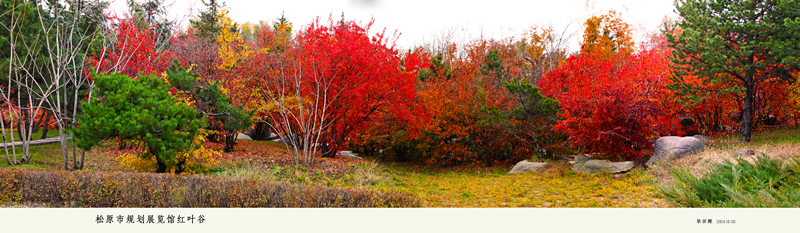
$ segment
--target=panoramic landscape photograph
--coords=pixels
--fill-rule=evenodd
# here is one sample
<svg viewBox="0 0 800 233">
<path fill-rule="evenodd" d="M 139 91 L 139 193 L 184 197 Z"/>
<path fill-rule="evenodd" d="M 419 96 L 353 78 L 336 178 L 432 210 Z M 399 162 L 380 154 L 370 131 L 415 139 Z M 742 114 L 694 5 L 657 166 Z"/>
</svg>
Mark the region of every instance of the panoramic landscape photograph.
<svg viewBox="0 0 800 233">
<path fill-rule="evenodd" d="M 800 9 L 800 2 L 793 0 L 711 0 L 515 2 L 403 1 L 369 0 L 307 1 L 169 0 L 1 0 L 0 13 L 0 144 L 0 205 L 3 209 L 272 207 L 353 208 L 738 208 L 800 208 Z M 87 215 L 86 223 L 162 223 L 176 219 L 135 216 L 121 210 Z M 215 219 L 192 211 L 192 223 Z M 707 219 L 691 216 L 688 223 L 705 224 Z"/>
</svg>

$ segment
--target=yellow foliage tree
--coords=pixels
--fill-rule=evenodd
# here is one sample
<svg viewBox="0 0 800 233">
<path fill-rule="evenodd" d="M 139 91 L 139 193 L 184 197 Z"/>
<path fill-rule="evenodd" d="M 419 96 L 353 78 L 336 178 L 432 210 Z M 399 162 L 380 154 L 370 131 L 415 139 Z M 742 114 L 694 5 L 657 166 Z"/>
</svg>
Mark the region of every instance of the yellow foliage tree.
<svg viewBox="0 0 800 233">
<path fill-rule="evenodd" d="M 629 53 L 633 51 L 634 43 L 631 36 L 632 30 L 629 24 L 623 21 L 620 14 L 611 9 L 607 14 L 599 16 L 593 16 L 586 20 L 584 24 L 585 27 L 581 51 L 585 53 L 597 49 L 605 57 L 610 57 L 611 53 L 621 52 L 625 52 Z"/>
<path fill-rule="evenodd" d="M 218 21 L 220 30 L 217 40 L 219 63 L 216 67 L 217 74 L 212 81 L 217 81 L 223 94 L 231 98 L 231 104 L 242 107 L 246 106 L 246 102 L 253 93 L 252 89 L 248 86 L 252 75 L 247 71 L 251 70 L 247 67 L 240 67 L 244 64 L 249 64 L 249 60 L 259 53 L 265 53 L 269 51 L 268 49 L 260 48 L 246 39 L 242 32 L 253 32 L 256 25 L 250 23 L 238 24 L 232 21 L 228 14 L 230 10 L 226 9 L 221 9 L 218 15 Z"/>
<path fill-rule="evenodd" d="M 264 38 L 259 42 L 260 46 L 271 50 L 278 51 L 282 51 L 286 49 L 291 39 L 292 31 L 292 23 L 282 14 L 280 18 L 273 22 L 272 29 L 268 31 L 265 27 L 265 33 Z"/>
<path fill-rule="evenodd" d="M 528 82 L 536 85 L 540 79 L 546 75 L 549 71 L 559 67 L 561 63 L 565 60 L 567 55 L 566 44 L 569 36 L 562 33 L 560 34 L 554 30 L 552 26 L 545 27 L 539 26 L 532 26 L 529 30 L 524 33 L 522 38 L 518 43 L 519 50 L 523 59 L 529 62 L 523 68 L 524 76 Z"/>
<path fill-rule="evenodd" d="M 221 70 L 231 70 L 239 61 L 247 59 L 252 53 L 248 45 L 244 40 L 240 31 L 249 29 L 245 27 L 253 26 L 250 24 L 243 24 L 241 30 L 232 20 L 228 15 L 228 9 L 221 9 L 217 19 L 219 24 L 220 32 L 218 36 L 217 41 L 219 47 L 218 54 L 221 59 L 221 63 L 218 68 Z"/>
<path fill-rule="evenodd" d="M 176 161 L 180 161 L 177 165 L 167 171 L 171 173 L 176 173 L 176 169 L 182 171 L 182 174 L 194 174 L 206 171 L 217 165 L 216 158 L 223 156 L 220 152 L 205 148 L 202 144 L 206 141 L 206 137 L 211 131 L 201 129 L 192 142 L 192 149 L 187 152 L 181 152 L 176 157 Z M 154 172 L 156 169 L 156 157 L 149 152 L 146 146 L 139 154 L 126 153 L 117 157 L 121 162 L 119 166 L 139 172 Z"/>
</svg>

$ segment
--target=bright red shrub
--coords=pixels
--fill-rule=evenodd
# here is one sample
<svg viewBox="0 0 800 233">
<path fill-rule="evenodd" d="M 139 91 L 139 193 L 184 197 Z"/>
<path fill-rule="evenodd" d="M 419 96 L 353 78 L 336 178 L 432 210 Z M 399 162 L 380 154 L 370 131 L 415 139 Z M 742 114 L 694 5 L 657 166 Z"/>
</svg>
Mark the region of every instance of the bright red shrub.
<svg viewBox="0 0 800 233">
<path fill-rule="evenodd" d="M 672 113 L 674 106 L 665 98 L 671 96 L 665 86 L 669 73 L 669 65 L 666 48 L 661 43 L 651 48 L 643 48 L 638 52 L 632 54 L 623 52 L 615 53 L 608 58 L 603 58 L 603 54 L 593 51 L 570 56 L 562 67 L 551 72 L 539 83 L 544 95 L 558 100 L 562 111 L 559 115 L 562 119 L 555 125 L 553 129 L 569 134 L 570 145 L 583 147 L 584 151 L 602 152 L 620 159 L 642 160 L 642 150 L 653 148 L 648 139 L 660 132 L 665 132 L 675 118 Z"/>
<path fill-rule="evenodd" d="M 172 54 L 167 51 L 160 51 L 156 43 L 156 31 L 150 29 L 137 26 L 133 18 L 122 19 L 116 18 L 110 18 L 117 23 L 113 31 L 106 32 L 114 37 L 110 38 L 113 45 L 108 47 L 103 48 L 99 54 L 96 53 L 87 58 L 87 69 L 103 73 L 119 72 L 130 77 L 136 77 L 139 73 L 146 74 L 163 71 L 171 64 L 172 58 Z"/>
<path fill-rule="evenodd" d="M 385 120 L 392 120 L 402 124 L 410 121 L 412 116 L 421 115 L 421 109 L 412 106 L 417 94 L 415 87 L 417 69 L 426 66 L 427 56 L 418 49 L 402 58 L 394 46 L 394 40 L 382 32 L 370 37 L 368 33 L 373 21 L 363 25 L 352 22 L 342 22 L 329 19 L 326 26 L 315 20 L 294 38 L 293 48 L 289 48 L 282 56 L 284 70 L 282 74 L 265 72 L 266 76 L 279 79 L 288 74 L 301 77 L 301 85 L 290 84 L 298 87 L 301 98 L 307 100 L 315 100 L 317 96 L 324 104 L 314 105 L 326 109 L 325 124 L 329 124 L 322 134 L 323 153 L 328 156 L 347 147 L 354 133 L 361 132 L 376 121 Z M 290 91 L 290 89 L 275 87 L 263 87 L 264 90 L 279 90 Z"/>
</svg>

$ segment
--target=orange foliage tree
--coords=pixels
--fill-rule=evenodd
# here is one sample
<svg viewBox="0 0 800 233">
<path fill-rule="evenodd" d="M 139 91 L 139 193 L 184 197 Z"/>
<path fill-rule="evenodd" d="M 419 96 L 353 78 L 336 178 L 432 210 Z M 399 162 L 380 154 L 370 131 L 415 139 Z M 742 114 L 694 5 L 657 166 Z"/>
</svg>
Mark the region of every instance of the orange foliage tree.
<svg viewBox="0 0 800 233">
<path fill-rule="evenodd" d="M 586 53 L 592 52 L 601 57 L 608 57 L 615 53 L 621 52 L 626 53 L 632 52 L 634 48 L 634 43 L 631 36 L 631 30 L 630 26 L 620 18 L 620 14 L 611 9 L 607 14 L 599 16 L 593 16 L 586 20 L 584 24 L 585 27 L 581 49 L 581 52 Z"/>
<path fill-rule="evenodd" d="M 556 32 L 553 27 L 545 27 L 533 26 L 523 36 L 517 44 L 521 58 L 528 62 L 520 67 L 519 78 L 526 80 L 533 85 L 537 85 L 540 79 L 545 76 L 549 71 L 559 67 L 567 56 L 566 44 L 571 35 L 566 34 L 566 30 L 561 33 Z"/>
<path fill-rule="evenodd" d="M 506 112 L 516 107 L 516 100 L 506 87 L 506 83 L 512 79 L 522 75 L 520 71 L 528 62 L 520 57 L 519 43 L 511 38 L 500 40 L 475 40 L 460 48 L 454 44 L 447 45 L 444 50 L 432 57 L 431 65 L 419 72 L 416 88 L 418 96 L 415 100 L 417 108 L 424 110 L 422 115 L 416 115 L 411 125 L 401 125 L 383 124 L 378 127 L 372 127 L 361 137 L 365 143 L 373 147 L 386 148 L 385 155 L 394 160 L 424 162 L 430 164 L 444 164 L 473 163 L 488 165 L 498 162 L 516 161 L 530 158 L 535 150 L 517 137 L 516 132 L 512 132 L 506 127 L 501 127 L 492 120 L 497 117 L 497 112 Z M 407 132 L 411 126 L 416 127 L 416 136 Z"/>
</svg>

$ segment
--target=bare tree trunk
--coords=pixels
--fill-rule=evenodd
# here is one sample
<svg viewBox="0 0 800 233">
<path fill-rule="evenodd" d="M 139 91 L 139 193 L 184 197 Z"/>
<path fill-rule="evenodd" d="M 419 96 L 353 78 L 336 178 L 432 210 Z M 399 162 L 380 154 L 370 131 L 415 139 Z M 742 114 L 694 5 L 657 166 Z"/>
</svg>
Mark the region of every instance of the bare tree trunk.
<svg viewBox="0 0 800 233">
<path fill-rule="evenodd" d="M 230 152 L 232 152 L 236 143 L 236 137 L 237 133 L 233 132 L 229 132 L 231 133 L 226 133 L 224 136 L 225 146 L 224 144 L 224 149 L 223 151 L 227 153 Z"/>
<path fill-rule="evenodd" d="M 85 155 L 85 151 L 81 150 L 81 156 L 80 169 L 83 169 L 84 167 L 84 163 L 85 165 L 84 161 Z"/>
<path fill-rule="evenodd" d="M 68 155 L 66 137 L 64 137 L 64 132 L 63 128 L 60 127 L 59 130 L 59 135 L 63 135 L 60 138 L 60 144 L 62 155 L 63 164 L 63 168 L 66 170 L 69 170 L 69 166 L 68 161 L 69 163 Z"/>
<path fill-rule="evenodd" d="M 27 151 L 24 149 L 26 148 L 25 141 L 25 137 L 22 136 L 23 132 L 22 132 L 25 128 L 23 122 L 22 124 L 22 120 L 24 117 L 25 110 L 23 104 L 21 103 L 22 101 L 21 90 L 17 90 L 18 110 L 17 108 L 19 123 L 17 126 L 17 129 L 20 134 L 20 139 L 23 144 L 22 147 L 22 154 L 21 163 L 25 164 L 29 162 L 28 157 Z M 20 86 L 21 82 L 17 79 L 17 85 Z"/>
<path fill-rule="evenodd" d="M 8 135 L 10 136 L 11 140 L 13 159 L 13 165 L 19 164 L 16 157 L 16 147 L 12 144 L 14 144 L 14 131 L 13 133 L 14 125 L 13 127 L 14 121 L 14 117 L 13 106 L 9 97 L 10 93 L 9 92 L 7 96 L 3 90 L 3 98 L 7 101 L 8 112 L 9 128 Z M 3 133 L 3 141 L 7 159 L 8 159 L 9 155 L 8 148 L 8 142 L 6 139 L 6 132 L 4 124 L 2 129 Z M 9 78 L 8 85 L 10 88 L 11 84 L 11 74 L 9 74 Z M 12 43 L 12 59 L 13 57 L 13 49 L 14 43 Z"/>
<path fill-rule="evenodd" d="M 47 138 L 47 134 L 49 129 L 49 122 L 53 114 L 49 112 L 45 112 L 46 116 L 45 121 L 44 119 L 44 124 L 45 124 L 42 130 L 42 135 L 41 139 L 43 139 Z"/>
<path fill-rule="evenodd" d="M 0 131 L 2 131 L 3 136 L 3 140 L 6 157 L 7 161 L 9 165 L 16 165 L 16 159 L 15 157 L 13 163 L 9 154 L 7 142 L 6 137 L 6 132 L 5 119 L 1 119 L 3 120 L 0 120 Z M 5 96 L 5 94 L 2 95 Z M 9 103 L 8 103 L 9 105 L 11 104 Z"/>
<path fill-rule="evenodd" d="M 73 170 L 79 170 L 83 169 L 83 156 L 84 154 L 82 153 L 81 157 L 81 161 L 79 164 L 77 159 L 77 157 L 76 159 L 77 154 L 75 142 L 74 138 L 72 141 L 73 159 Z"/>
<path fill-rule="evenodd" d="M 23 117 L 24 119 L 24 111 L 21 111 L 22 116 L 21 116 L 17 119 L 17 123 L 18 127 L 16 129 L 17 136 L 22 140 L 24 138 L 22 132 L 23 127 L 24 129 Z"/>
<path fill-rule="evenodd" d="M 156 157 L 156 173 L 165 173 L 167 167 L 165 161 L 164 161 L 155 154 L 152 155 Z M 155 150 L 151 150 L 149 151 L 153 151 Z"/>
<path fill-rule="evenodd" d="M 39 117 L 34 116 L 32 120 L 31 118 L 32 124 L 32 128 L 30 132 L 30 135 L 39 131 L 39 126 L 43 121 L 45 117 L 46 111 L 44 114 Z"/>
<path fill-rule="evenodd" d="M 337 100 L 338 96 L 328 96 L 331 85 L 320 78 L 314 84 L 308 83 L 303 83 L 302 73 L 299 67 L 288 68 L 293 73 L 287 75 L 284 70 L 261 90 L 265 102 L 276 107 L 269 116 L 272 124 L 268 124 L 273 130 L 285 143 L 286 149 L 291 152 L 293 164 L 309 166 L 313 165 L 318 156 L 317 152 L 326 146 L 322 137 L 330 125 L 329 113 L 331 103 Z M 304 85 L 313 85 L 314 91 L 308 96 L 303 96 L 300 87 Z M 301 101 L 292 101 L 292 99 L 299 100 Z"/>
<path fill-rule="evenodd" d="M 743 104 L 742 115 L 742 120 L 740 124 L 740 142 L 750 142 L 751 140 L 752 129 L 753 121 L 753 110 L 754 112 L 753 106 L 754 88 L 753 84 L 747 83 L 745 93 Z"/>
<path fill-rule="evenodd" d="M 30 125 L 30 109 L 25 109 L 27 110 L 21 110 L 21 118 L 20 116 L 18 125 L 20 126 L 17 131 L 20 138 L 25 139 L 23 138 L 27 138 L 27 134 L 25 129 L 28 129 Z"/>
<path fill-rule="evenodd" d="M 121 150 L 126 150 L 127 148 L 125 142 L 121 136 L 117 138 L 118 140 L 118 149 Z"/>
</svg>

